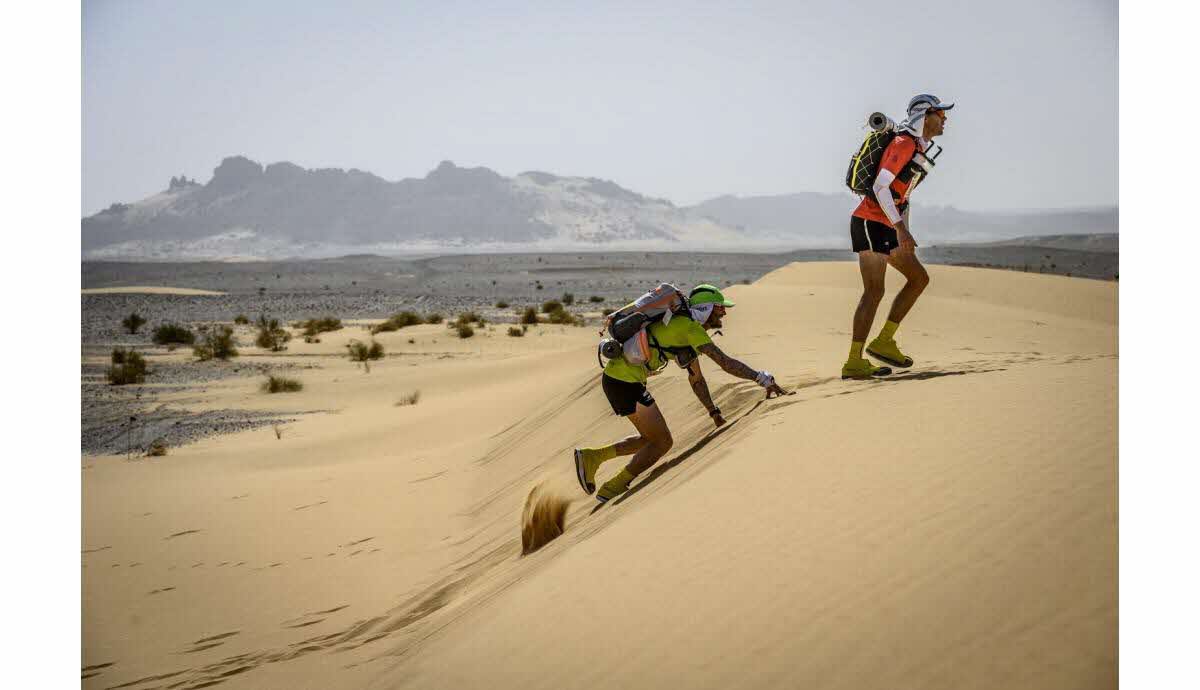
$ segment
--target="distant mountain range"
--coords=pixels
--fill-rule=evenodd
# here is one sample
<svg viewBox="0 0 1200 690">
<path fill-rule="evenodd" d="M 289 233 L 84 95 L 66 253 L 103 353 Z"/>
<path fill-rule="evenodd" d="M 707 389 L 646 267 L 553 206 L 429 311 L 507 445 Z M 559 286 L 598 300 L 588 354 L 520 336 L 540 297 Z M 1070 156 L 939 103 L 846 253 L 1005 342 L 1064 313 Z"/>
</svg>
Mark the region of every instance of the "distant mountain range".
<svg viewBox="0 0 1200 690">
<path fill-rule="evenodd" d="M 223 160 L 205 185 L 183 177 L 172 178 L 164 191 L 135 203 L 118 203 L 82 220 L 82 258 L 153 260 L 203 259 L 313 258 L 358 253 L 394 254 L 463 251 L 650 250 L 696 249 L 741 250 L 844 246 L 848 216 L 857 199 L 850 195 L 805 193 L 759 197 L 719 197 L 691 207 L 678 207 L 666 200 L 645 197 L 609 181 L 531 171 L 507 178 L 487 168 L 462 168 L 445 161 L 424 178 L 390 182 L 363 170 L 307 169 L 284 161 L 266 166 L 237 155 Z M 1001 214 L 970 213 L 948 208 L 913 208 L 913 230 L 920 242 L 995 241 L 1024 235 L 1117 232 L 1117 209 Z"/>
</svg>

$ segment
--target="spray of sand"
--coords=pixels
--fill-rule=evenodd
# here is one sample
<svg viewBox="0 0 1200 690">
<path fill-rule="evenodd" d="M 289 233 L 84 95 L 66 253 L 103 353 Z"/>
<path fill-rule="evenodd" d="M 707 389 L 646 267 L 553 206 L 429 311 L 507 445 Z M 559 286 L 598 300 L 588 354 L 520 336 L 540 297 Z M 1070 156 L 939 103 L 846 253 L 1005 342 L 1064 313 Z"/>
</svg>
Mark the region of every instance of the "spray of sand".
<svg viewBox="0 0 1200 690">
<path fill-rule="evenodd" d="M 543 481 L 534 485 L 525 501 L 521 522 L 522 544 L 522 556 L 532 553 L 564 533 L 566 515 L 570 502 L 561 492 L 551 487 L 550 483 Z"/>
</svg>

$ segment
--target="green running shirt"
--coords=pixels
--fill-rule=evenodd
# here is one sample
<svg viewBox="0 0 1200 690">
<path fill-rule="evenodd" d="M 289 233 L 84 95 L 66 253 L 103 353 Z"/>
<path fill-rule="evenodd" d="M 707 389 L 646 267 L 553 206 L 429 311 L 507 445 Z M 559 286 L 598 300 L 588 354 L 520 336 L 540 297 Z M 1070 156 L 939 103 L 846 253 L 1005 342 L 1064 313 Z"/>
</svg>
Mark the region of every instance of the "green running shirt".
<svg viewBox="0 0 1200 690">
<path fill-rule="evenodd" d="M 698 352 L 700 347 L 713 341 L 701 325 L 683 315 L 673 316 L 668 325 L 658 321 L 648 327 L 649 334 L 661 347 L 690 347 Z M 645 383 L 648 379 L 648 372 L 659 368 L 664 364 L 657 349 L 651 348 L 650 362 L 643 366 L 630 365 L 622 356 L 608 361 L 603 373 L 620 381 L 632 383 Z M 663 353 L 669 360 L 676 358 L 670 352 Z"/>
</svg>

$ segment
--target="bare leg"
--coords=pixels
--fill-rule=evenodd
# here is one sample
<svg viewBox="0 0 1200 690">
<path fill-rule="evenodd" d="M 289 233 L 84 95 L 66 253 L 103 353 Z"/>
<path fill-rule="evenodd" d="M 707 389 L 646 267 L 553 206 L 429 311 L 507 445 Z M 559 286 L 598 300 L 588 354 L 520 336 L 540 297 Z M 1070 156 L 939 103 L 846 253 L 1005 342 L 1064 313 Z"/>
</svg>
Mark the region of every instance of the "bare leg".
<svg viewBox="0 0 1200 690">
<path fill-rule="evenodd" d="M 627 437 L 613 444 L 616 457 L 634 454 L 648 443 L 648 439 L 640 435 L 636 435 Z"/>
<path fill-rule="evenodd" d="M 885 276 L 888 261 L 886 255 L 867 250 L 858 252 L 860 271 L 864 286 L 864 290 L 854 315 L 852 340 L 856 342 L 865 342 L 869 334 L 878 307 L 883 297 Z"/>
<path fill-rule="evenodd" d="M 643 442 L 626 468 L 635 477 L 650 467 L 669 451 L 674 443 L 671 434 L 657 404 L 648 407 L 638 404 L 635 413 L 627 417 L 639 432 Z"/>
<path fill-rule="evenodd" d="M 930 282 L 927 271 L 914 252 L 894 251 L 888 257 L 888 261 L 893 267 L 904 275 L 907 280 L 905 285 L 894 298 L 889 314 L 888 319 L 897 324 L 902 321 Z"/>
</svg>

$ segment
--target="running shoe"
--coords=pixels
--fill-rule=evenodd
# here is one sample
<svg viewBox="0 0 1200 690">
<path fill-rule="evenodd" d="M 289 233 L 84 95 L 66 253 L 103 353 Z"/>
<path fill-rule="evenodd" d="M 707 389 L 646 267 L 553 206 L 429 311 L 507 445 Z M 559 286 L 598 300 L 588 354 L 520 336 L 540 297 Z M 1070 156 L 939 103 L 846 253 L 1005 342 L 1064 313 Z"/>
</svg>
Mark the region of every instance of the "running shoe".
<svg viewBox="0 0 1200 690">
<path fill-rule="evenodd" d="M 859 358 L 857 359 L 850 359 L 844 364 L 841 375 L 842 379 L 866 379 L 890 375 L 892 372 L 890 368 L 886 367 L 879 367 L 872 365 L 866 358 Z"/>
<path fill-rule="evenodd" d="M 600 488 L 596 495 L 597 500 L 601 503 L 605 503 L 627 491 L 632 480 L 634 478 L 627 468 L 623 470 L 603 485 Z"/>
<path fill-rule="evenodd" d="M 879 336 L 870 343 L 866 348 L 866 352 L 876 358 L 894 366 L 902 368 L 907 368 L 913 366 L 913 360 L 900 351 L 897 344 L 894 339 Z"/>
<path fill-rule="evenodd" d="M 596 488 L 594 483 L 597 470 L 603 462 L 592 449 L 582 449 L 576 448 L 574 452 L 574 460 L 578 480 L 583 490 L 590 495 L 595 492 Z"/>
</svg>

